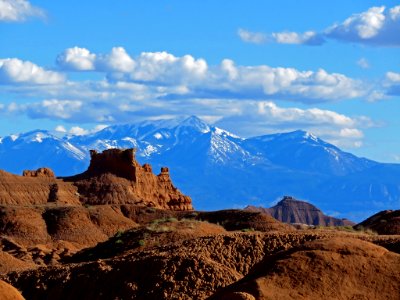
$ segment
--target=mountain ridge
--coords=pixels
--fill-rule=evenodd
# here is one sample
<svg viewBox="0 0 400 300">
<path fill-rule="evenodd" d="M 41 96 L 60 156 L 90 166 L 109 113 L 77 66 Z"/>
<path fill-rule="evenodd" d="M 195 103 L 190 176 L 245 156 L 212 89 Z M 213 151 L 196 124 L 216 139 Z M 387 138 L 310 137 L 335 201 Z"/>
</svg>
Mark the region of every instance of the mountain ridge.
<svg viewBox="0 0 400 300">
<path fill-rule="evenodd" d="M 167 165 L 172 168 L 171 177 L 185 193 L 191 195 L 196 207 L 205 210 L 211 210 L 245 206 L 249 205 L 262 206 L 288 194 L 300 199 L 308 199 L 329 214 L 335 214 L 354 220 L 358 220 L 384 209 L 395 209 L 400 207 L 400 179 L 400 165 L 380 163 L 345 152 L 307 132 L 299 130 L 293 132 L 242 138 L 223 129 L 208 124 L 194 116 L 185 118 L 149 121 L 109 126 L 97 132 L 82 136 L 68 136 L 60 137 L 48 131 L 31 131 L 27 141 L 22 140 L 23 134 L 4 137 L 0 142 L 0 169 L 19 174 L 26 168 L 50 167 L 57 174 L 67 176 L 81 172 L 87 168 L 90 157 L 86 154 L 90 148 L 100 151 L 112 148 L 137 148 L 137 160 L 141 163 L 149 163 L 156 167 Z"/>
</svg>

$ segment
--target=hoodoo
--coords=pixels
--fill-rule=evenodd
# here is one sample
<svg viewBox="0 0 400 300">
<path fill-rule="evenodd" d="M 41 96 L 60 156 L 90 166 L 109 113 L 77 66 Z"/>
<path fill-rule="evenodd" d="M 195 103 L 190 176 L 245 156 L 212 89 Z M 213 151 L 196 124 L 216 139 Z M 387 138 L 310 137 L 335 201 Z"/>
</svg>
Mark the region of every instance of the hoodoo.
<svg viewBox="0 0 400 300">
<path fill-rule="evenodd" d="M 140 165 L 135 158 L 135 149 L 110 149 L 99 153 L 93 150 L 91 152 L 91 161 L 88 169 L 84 173 L 69 177 L 61 178 L 56 178 L 52 170 L 45 168 L 41 168 L 37 170 L 27 170 L 23 172 L 23 176 L 17 176 L 0 170 L 0 205 L 41 205 L 51 202 L 55 204 L 70 205 L 88 204 L 92 205 L 111 204 L 131 204 L 171 210 L 193 210 L 191 198 L 181 193 L 173 184 L 170 177 L 168 168 L 162 167 L 159 175 L 153 174 L 150 164 Z"/>
<path fill-rule="evenodd" d="M 99 153 L 93 150 L 91 152 L 91 161 L 88 170 L 81 174 L 66 178 L 63 180 L 71 182 L 78 188 L 79 199 L 82 203 L 95 205 L 102 204 L 132 204 L 141 205 L 163 209 L 178 210 L 191 210 L 193 209 L 190 197 L 184 195 L 173 185 L 170 177 L 168 168 L 162 167 L 159 175 L 152 174 L 152 167 L 148 164 L 140 165 L 135 158 L 135 149 L 109 149 Z"/>
</svg>

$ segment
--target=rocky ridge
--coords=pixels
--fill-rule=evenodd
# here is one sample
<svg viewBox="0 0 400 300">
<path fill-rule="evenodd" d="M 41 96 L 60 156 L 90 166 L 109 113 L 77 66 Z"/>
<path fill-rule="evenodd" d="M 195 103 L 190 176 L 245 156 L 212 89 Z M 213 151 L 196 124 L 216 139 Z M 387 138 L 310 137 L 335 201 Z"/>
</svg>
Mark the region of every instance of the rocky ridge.
<svg viewBox="0 0 400 300">
<path fill-rule="evenodd" d="M 340 219 L 325 215 L 324 215 L 322 211 L 315 206 L 307 202 L 298 200 L 290 196 L 286 196 L 274 206 L 270 208 L 257 207 L 253 206 L 247 206 L 244 210 L 253 211 L 257 211 L 265 213 L 269 215 L 282 222 L 292 224 L 304 224 L 318 226 L 353 226 L 354 223 L 346 219 Z"/>
<path fill-rule="evenodd" d="M 70 177 L 56 178 L 51 170 L 47 168 L 41 168 L 35 171 L 25 170 L 22 176 L 14 175 L 0 170 L 0 205 L 45 205 L 49 203 L 68 205 L 132 204 L 171 210 L 193 210 L 190 197 L 184 195 L 172 184 L 168 168 L 163 167 L 159 175 L 154 175 L 149 164 L 140 165 L 136 160 L 134 149 L 110 149 L 99 153 L 92 151 L 90 166 L 86 172 Z"/>
<path fill-rule="evenodd" d="M 193 210 L 190 197 L 184 195 L 172 184 L 168 167 L 162 167 L 159 175 L 153 175 L 152 168 L 149 164 L 140 165 L 135 158 L 135 149 L 129 149 L 122 150 L 118 149 L 109 149 L 99 153 L 93 150 L 91 152 L 91 161 L 87 172 L 70 177 L 65 177 L 64 181 L 73 183 L 77 188 L 80 202 L 84 204 L 94 205 L 105 204 L 129 204 L 142 205 L 155 208 L 175 210 Z"/>
<path fill-rule="evenodd" d="M 339 299 L 362 299 L 383 297 L 397 300 L 400 278 L 400 236 L 378 236 L 355 231 L 345 232 L 331 228 L 307 227 L 300 229 L 280 222 L 269 215 L 258 211 L 232 210 L 205 212 L 192 210 L 190 199 L 173 186 L 167 169 L 162 167 L 160 175 L 153 175 L 150 165 L 137 163 L 134 151 L 113 149 L 101 153 L 91 152 L 92 160 L 87 171 L 71 177 L 57 178 L 46 168 L 24 172 L 24 177 L 2 172 L 0 178 L 4 188 L 0 210 L 0 279 L 13 285 L 28 299 L 208 299 L 283 299 L 288 295 L 301 299 L 314 298 L 335 298 L 331 290 L 340 290 Z M 9 293 L 9 286 L 2 286 L 0 280 L 0 299 L 3 291 Z"/>
<path fill-rule="evenodd" d="M 386 210 L 378 213 L 368 218 L 362 222 L 353 227 L 358 230 L 370 230 L 379 234 L 388 234 L 400 235 L 400 210 Z"/>
</svg>

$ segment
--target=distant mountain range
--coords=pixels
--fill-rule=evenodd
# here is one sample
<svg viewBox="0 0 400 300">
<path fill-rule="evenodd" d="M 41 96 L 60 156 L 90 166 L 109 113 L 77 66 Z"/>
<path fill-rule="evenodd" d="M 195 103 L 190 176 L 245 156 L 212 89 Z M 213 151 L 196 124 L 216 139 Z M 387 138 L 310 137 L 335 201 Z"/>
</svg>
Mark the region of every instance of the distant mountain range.
<svg viewBox="0 0 400 300">
<path fill-rule="evenodd" d="M 400 165 L 379 163 L 347 153 L 307 132 L 303 131 L 266 135 L 244 139 L 217 127 L 211 126 L 194 116 L 188 118 L 180 118 L 168 120 L 148 121 L 131 124 L 110 126 L 98 132 L 82 136 L 62 136 L 48 131 L 38 130 L 22 134 L 0 138 L 0 168 L 20 175 L 24 169 L 35 169 L 41 167 L 51 167 L 59 177 L 83 172 L 89 166 L 89 149 L 103 150 L 110 148 L 137 148 L 137 159 L 142 163 L 151 163 L 157 172 L 157 167 L 170 166 L 172 179 L 181 190 L 192 197 L 195 208 L 199 210 L 211 210 L 242 207 L 249 205 L 269 207 L 284 195 L 290 195 L 300 199 L 304 199 L 318 206 L 326 213 L 356 221 L 384 209 L 400 209 Z"/>
</svg>

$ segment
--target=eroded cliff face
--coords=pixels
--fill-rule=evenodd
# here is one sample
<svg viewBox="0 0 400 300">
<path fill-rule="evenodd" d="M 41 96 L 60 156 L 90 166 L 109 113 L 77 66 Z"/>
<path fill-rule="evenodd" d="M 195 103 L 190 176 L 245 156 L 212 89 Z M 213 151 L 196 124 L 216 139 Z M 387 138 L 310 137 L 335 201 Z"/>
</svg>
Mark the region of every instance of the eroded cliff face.
<svg viewBox="0 0 400 300">
<path fill-rule="evenodd" d="M 71 177 L 65 178 L 64 180 L 72 183 L 78 188 L 79 199 L 81 203 L 94 205 L 105 204 L 132 204 L 171 210 L 193 210 L 190 197 L 184 195 L 173 185 L 170 177 L 168 168 L 162 167 L 159 175 L 153 174 L 151 166 L 148 164 L 140 165 L 135 158 L 135 149 L 129 149 L 124 150 L 116 149 L 110 149 L 98 154 L 96 151 L 91 151 L 91 160 L 90 165 L 87 171 L 81 174 Z"/>
<path fill-rule="evenodd" d="M 35 171 L 31 171 L 27 170 L 23 172 L 24 176 L 18 176 L 0 170 L 0 205 L 44 205 L 48 203 L 52 203 L 66 205 L 80 205 L 79 198 L 77 192 L 77 188 L 72 184 L 56 178 L 51 170 L 43 168 Z"/>
<path fill-rule="evenodd" d="M 162 209 L 177 210 L 193 210 L 192 203 L 190 197 L 184 195 L 172 184 L 168 168 L 162 168 L 159 175 L 153 174 L 150 164 L 140 165 L 135 158 L 135 149 L 122 150 L 118 149 L 110 149 L 99 153 L 91 150 L 91 161 L 88 170 L 81 174 L 65 178 L 56 178 L 51 169 L 41 168 L 37 170 L 27 170 L 23 172 L 23 176 L 14 175 L 0 170 L 0 205 L 43 205 L 49 203 L 68 205 L 75 205 L 88 204 L 92 205 L 111 204 L 133 204 Z"/>
</svg>

